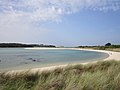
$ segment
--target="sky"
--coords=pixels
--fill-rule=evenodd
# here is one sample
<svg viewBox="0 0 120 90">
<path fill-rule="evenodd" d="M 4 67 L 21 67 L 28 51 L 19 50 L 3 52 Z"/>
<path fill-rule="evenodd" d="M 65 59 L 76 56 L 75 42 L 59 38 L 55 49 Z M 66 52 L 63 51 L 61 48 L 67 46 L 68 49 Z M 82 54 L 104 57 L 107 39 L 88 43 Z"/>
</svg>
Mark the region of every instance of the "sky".
<svg viewBox="0 0 120 90">
<path fill-rule="evenodd" d="M 47 44 L 51 44 L 59 46 L 70 46 L 89 45 L 103 45 L 109 42 L 113 44 L 120 44 L 120 0 L 0 0 L 0 42 L 11 42 L 28 43 Z"/>
</svg>

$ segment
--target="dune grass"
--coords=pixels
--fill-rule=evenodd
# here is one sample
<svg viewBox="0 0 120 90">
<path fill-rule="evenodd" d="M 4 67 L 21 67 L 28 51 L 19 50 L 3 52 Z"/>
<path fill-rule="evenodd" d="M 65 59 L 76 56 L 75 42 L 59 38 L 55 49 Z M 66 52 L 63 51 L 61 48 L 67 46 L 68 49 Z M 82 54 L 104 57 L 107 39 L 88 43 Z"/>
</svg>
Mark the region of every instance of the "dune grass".
<svg viewBox="0 0 120 90">
<path fill-rule="evenodd" d="M 58 68 L 54 70 L 32 73 L 30 71 L 26 71 L 12 74 L 0 73 L 0 90 L 120 90 L 120 61 L 116 61 L 113 60 L 109 61 L 100 61 L 96 63 L 92 64 L 82 65 L 70 65 L 64 68 Z"/>
</svg>

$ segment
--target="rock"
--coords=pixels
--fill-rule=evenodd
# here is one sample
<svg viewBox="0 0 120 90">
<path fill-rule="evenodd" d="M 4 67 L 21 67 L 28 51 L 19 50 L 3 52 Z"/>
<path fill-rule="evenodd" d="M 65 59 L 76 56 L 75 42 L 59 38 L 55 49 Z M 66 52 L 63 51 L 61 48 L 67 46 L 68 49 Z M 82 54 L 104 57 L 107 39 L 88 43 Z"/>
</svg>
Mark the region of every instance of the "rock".
<svg viewBox="0 0 120 90">
<path fill-rule="evenodd" d="M 33 60 L 33 58 L 28 58 L 28 60 Z"/>
<path fill-rule="evenodd" d="M 25 64 L 28 64 L 26 61 Z"/>
<path fill-rule="evenodd" d="M 35 60 L 31 60 L 35 62 L 37 61 Z"/>
</svg>

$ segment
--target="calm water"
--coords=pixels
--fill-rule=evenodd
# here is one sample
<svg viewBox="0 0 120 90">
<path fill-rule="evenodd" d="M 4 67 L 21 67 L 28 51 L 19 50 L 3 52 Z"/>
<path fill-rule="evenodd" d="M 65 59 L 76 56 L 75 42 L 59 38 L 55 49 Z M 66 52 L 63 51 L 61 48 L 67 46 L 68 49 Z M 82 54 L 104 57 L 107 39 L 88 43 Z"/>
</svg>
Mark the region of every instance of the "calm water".
<svg viewBox="0 0 120 90">
<path fill-rule="evenodd" d="M 68 64 L 82 62 L 86 62 L 90 61 L 99 60 L 107 57 L 108 55 L 104 53 L 96 52 L 87 51 L 77 50 L 68 50 L 53 49 L 45 50 L 47 49 L 43 50 L 44 49 L 40 50 L 40 49 L 38 50 L 18 48 L 1 48 L 0 51 L 0 71 L 3 71 L 15 69 L 27 69 L 41 67 L 54 65 L 61 64 Z"/>
</svg>

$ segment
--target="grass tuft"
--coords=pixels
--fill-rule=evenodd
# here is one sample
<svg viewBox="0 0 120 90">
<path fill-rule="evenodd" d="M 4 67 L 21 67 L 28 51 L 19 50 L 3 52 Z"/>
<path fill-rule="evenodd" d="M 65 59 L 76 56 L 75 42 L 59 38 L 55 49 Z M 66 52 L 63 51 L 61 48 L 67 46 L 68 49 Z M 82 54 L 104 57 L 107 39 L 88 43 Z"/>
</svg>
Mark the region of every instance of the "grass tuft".
<svg viewBox="0 0 120 90">
<path fill-rule="evenodd" d="M 110 60 L 112 61 L 100 61 L 96 63 L 92 64 L 92 63 L 85 65 L 77 64 L 79 65 L 70 65 L 66 67 L 62 68 L 56 68 L 55 70 L 47 71 L 32 73 L 30 71 L 26 71 L 18 73 L 9 74 L 5 73 L 0 73 L 0 90 L 119 90 L 120 88 L 120 61 Z"/>
</svg>

